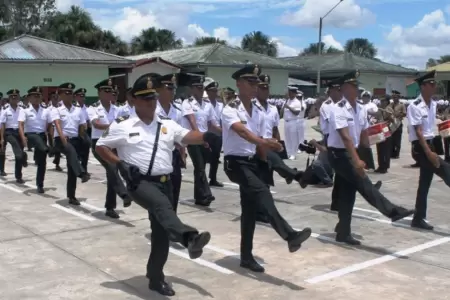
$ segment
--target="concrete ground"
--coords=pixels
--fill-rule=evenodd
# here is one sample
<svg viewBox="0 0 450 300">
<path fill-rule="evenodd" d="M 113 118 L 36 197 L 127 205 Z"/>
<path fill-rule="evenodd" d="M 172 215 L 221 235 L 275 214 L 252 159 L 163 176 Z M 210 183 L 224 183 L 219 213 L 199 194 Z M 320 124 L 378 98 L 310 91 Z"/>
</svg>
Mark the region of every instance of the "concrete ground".
<svg viewBox="0 0 450 300">
<path fill-rule="evenodd" d="M 254 253 L 265 265 L 266 274 L 255 274 L 239 268 L 239 197 L 237 187 L 230 183 L 221 169 L 218 178 L 227 183 L 225 188 L 212 190 L 217 199 L 208 210 L 192 205 L 192 166 L 185 171 L 179 215 L 184 222 L 212 233 L 212 240 L 200 260 L 189 260 L 186 251 L 174 244 L 164 272 L 178 294 L 172 299 L 217 299 L 221 300 L 258 299 L 284 300 L 289 299 L 343 299 L 347 300 L 360 299 L 449 299 L 450 285 L 450 241 L 448 189 L 440 179 L 435 178 L 429 196 L 428 220 L 437 227 L 434 233 L 411 229 L 407 220 L 392 224 L 358 196 L 354 212 L 353 233 L 364 242 L 359 248 L 335 243 L 333 231 L 337 217 L 328 210 L 331 190 L 311 187 L 303 190 L 296 184 L 287 185 L 277 176 L 273 196 L 282 215 L 296 228 L 312 227 L 314 234 L 296 254 L 289 254 L 287 245 L 271 228 L 260 224 L 256 230 Z M 78 185 L 77 195 L 83 202 L 80 208 L 70 207 L 65 197 L 66 174 L 52 171 L 53 166 L 50 158 L 46 180 L 46 195 L 36 195 L 34 183 L 35 168 L 32 164 L 24 170 L 25 185 L 14 184 L 12 155 L 10 149 L 6 170 L 9 174 L 0 184 L 0 281 L 1 299 L 10 300 L 68 300 L 165 299 L 147 289 L 145 268 L 149 253 L 149 224 L 146 211 L 136 205 L 124 209 L 119 201 L 121 219 L 117 221 L 105 218 L 103 210 L 105 191 L 104 172 L 92 156 L 89 168 L 94 177 L 87 183 Z M 401 159 L 393 160 L 390 172 L 384 175 L 369 174 L 372 180 L 383 180 L 382 192 L 390 199 L 409 208 L 414 206 L 419 170 L 408 168 L 412 161 L 405 129 Z M 299 168 L 305 168 L 306 155 L 300 154 L 298 160 L 286 162 Z M 319 136 L 310 127 L 315 121 L 308 121 L 307 138 Z"/>
</svg>

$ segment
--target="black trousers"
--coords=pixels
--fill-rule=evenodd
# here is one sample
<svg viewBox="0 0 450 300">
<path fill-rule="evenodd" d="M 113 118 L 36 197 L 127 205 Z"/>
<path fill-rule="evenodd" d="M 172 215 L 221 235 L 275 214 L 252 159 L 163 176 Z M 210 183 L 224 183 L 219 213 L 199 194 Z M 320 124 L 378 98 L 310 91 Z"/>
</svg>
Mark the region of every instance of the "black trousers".
<svg viewBox="0 0 450 300">
<path fill-rule="evenodd" d="M 194 199 L 198 201 L 202 201 L 212 196 L 211 190 L 208 183 L 205 171 L 205 167 L 209 153 L 206 152 L 211 150 L 206 148 L 202 145 L 189 145 L 187 148 L 190 157 L 193 163 L 194 167 Z"/>
<path fill-rule="evenodd" d="M 150 181 L 142 179 L 136 190 L 129 192 L 135 203 L 147 210 L 151 226 L 151 250 L 147 266 L 147 277 L 150 281 L 159 282 L 164 280 L 163 268 L 167 260 L 169 249 L 169 241 L 176 242 L 181 244 L 187 247 L 189 239 L 192 235 L 198 233 L 196 229 L 182 223 L 178 217 L 173 207 L 173 189 L 171 180 L 164 183 Z"/>
<path fill-rule="evenodd" d="M 273 151 L 267 151 L 267 160 L 269 163 L 270 168 L 272 169 L 279 174 L 282 178 L 290 180 L 293 180 L 294 178 L 297 174 L 297 170 L 294 169 L 287 166 L 281 158 L 279 154 Z"/>
<path fill-rule="evenodd" d="M 59 166 L 61 158 L 61 152 L 59 148 L 55 146 L 55 140 L 50 139 L 49 142 L 50 149 L 50 153 L 54 156 L 53 163 L 54 164 L 57 166 Z"/>
<path fill-rule="evenodd" d="M 450 162 L 450 137 L 447 137 L 443 139 L 444 143 L 444 157 L 445 161 Z"/>
<path fill-rule="evenodd" d="M 24 150 L 24 145 L 23 145 L 19 136 L 18 130 L 14 129 L 8 129 L 8 127 L 5 131 L 5 145 L 2 145 L 4 150 L 6 147 L 6 143 L 9 143 L 11 145 L 15 159 L 15 178 L 18 179 L 22 179 L 22 170 L 23 166 L 27 159 L 27 154 Z"/>
<path fill-rule="evenodd" d="M 26 137 L 28 141 L 28 145 L 30 148 L 34 148 L 34 154 L 35 162 L 37 166 L 36 177 L 36 187 L 43 187 L 44 185 L 45 174 L 46 172 L 47 154 L 49 150 L 47 146 L 47 135 L 43 132 L 41 133 L 26 133 Z"/>
<path fill-rule="evenodd" d="M 334 176 L 334 181 L 333 185 L 332 192 L 331 196 L 332 200 L 331 204 L 330 209 L 334 211 L 338 211 L 339 209 L 339 205 L 338 203 L 340 195 L 340 186 L 342 186 L 342 184 L 343 178 L 339 176 L 336 176 L 336 172 Z"/>
<path fill-rule="evenodd" d="M 381 212 L 385 216 L 390 217 L 394 215 L 398 207 L 392 203 L 377 189 L 376 189 L 367 175 L 362 177 L 357 174 L 352 164 L 350 156 L 345 149 L 330 148 L 328 150 L 329 161 L 335 172 L 335 183 L 338 194 L 338 214 L 339 218 L 338 235 L 345 237 L 351 233 L 351 225 L 352 213 L 356 197 L 356 192 L 359 192 L 364 199 L 371 205 Z"/>
<path fill-rule="evenodd" d="M 390 163 L 392 152 L 391 148 L 392 146 L 392 137 L 389 137 L 383 142 L 376 144 L 377 152 L 378 166 L 380 170 L 388 170 L 390 167 Z"/>
<path fill-rule="evenodd" d="M 365 162 L 367 170 L 368 169 L 375 169 L 375 165 L 374 161 L 373 152 L 371 148 L 370 147 L 368 148 L 361 146 L 356 149 L 361 160 Z"/>
<path fill-rule="evenodd" d="M 415 212 L 414 219 L 426 219 L 427 205 L 427 198 L 434 174 L 435 174 L 444 180 L 445 184 L 450 187 L 450 164 L 441 159 L 440 160 L 440 168 L 435 168 L 426 156 L 421 145 L 420 145 L 418 141 L 414 141 L 412 144 L 412 153 L 414 158 L 418 164 L 420 169 L 418 188 L 416 197 Z M 429 140 L 428 142 L 431 149 L 435 151 L 433 143 Z"/>
<path fill-rule="evenodd" d="M 74 198 L 76 190 L 77 184 L 77 177 L 81 178 L 86 172 L 81 165 L 78 154 L 80 150 L 82 142 L 78 137 L 68 139 L 66 148 L 64 146 L 60 137 L 55 137 L 55 149 L 66 156 L 67 164 L 67 183 L 66 192 L 68 198 Z"/>
<path fill-rule="evenodd" d="M 117 168 L 105 161 L 96 153 L 95 149 L 98 139 L 92 139 L 92 151 L 94 156 L 100 163 L 105 169 L 106 173 L 107 186 L 105 204 L 105 208 L 108 210 L 115 209 L 117 205 L 117 194 L 120 195 L 120 191 L 117 191 L 117 187 L 121 184 L 123 187 L 123 184 L 119 177 Z M 81 146 L 84 147 L 84 145 Z"/>
<path fill-rule="evenodd" d="M 274 200 L 266 183 L 260 178 L 261 172 L 259 171 L 257 161 L 247 157 L 225 156 L 224 163 L 224 170 L 228 178 L 233 182 L 239 185 L 241 208 L 241 259 L 246 259 L 253 258 L 252 254 L 253 240 L 256 223 L 256 217 L 259 212 L 263 210 L 264 215 L 268 217 L 269 222 L 280 237 L 287 241 L 289 237 L 295 230 L 282 218 L 275 205 Z"/>
<path fill-rule="evenodd" d="M 222 143 L 222 137 L 220 136 L 216 136 L 214 143 L 210 144 L 209 162 L 210 166 L 209 173 L 209 179 L 212 181 L 217 181 L 217 174 L 219 163 L 221 153 Z"/>
<path fill-rule="evenodd" d="M 81 142 L 80 149 L 79 157 L 80 157 L 81 164 L 85 171 L 87 172 L 88 168 L 88 164 L 91 147 L 92 142 L 91 141 L 90 134 L 89 136 L 88 132 L 84 132 L 83 138 Z"/>
<path fill-rule="evenodd" d="M 392 146 L 391 157 L 394 158 L 399 158 L 401 149 L 402 138 L 403 128 L 403 124 L 401 124 L 396 131 L 393 132 L 391 137 L 392 139 Z"/>
<path fill-rule="evenodd" d="M 182 181 L 182 170 L 181 172 L 182 165 L 182 161 L 180 152 L 176 149 L 173 152 L 173 159 L 172 163 L 173 167 L 173 171 L 171 175 L 171 179 L 173 188 L 173 202 L 172 202 L 174 210 L 177 211 Z"/>
</svg>

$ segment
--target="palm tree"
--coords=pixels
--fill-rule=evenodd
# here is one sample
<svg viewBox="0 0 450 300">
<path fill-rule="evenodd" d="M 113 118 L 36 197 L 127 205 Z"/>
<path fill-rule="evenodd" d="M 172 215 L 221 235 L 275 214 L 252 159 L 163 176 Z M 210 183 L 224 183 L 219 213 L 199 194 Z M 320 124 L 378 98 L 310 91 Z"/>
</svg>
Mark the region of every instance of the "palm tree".
<svg viewBox="0 0 450 300">
<path fill-rule="evenodd" d="M 214 44 L 220 44 L 225 45 L 228 43 L 224 40 L 222 40 L 218 38 L 205 36 L 206 37 L 200 37 L 196 38 L 193 44 L 193 46 L 198 46 Z"/>
<path fill-rule="evenodd" d="M 102 32 L 101 44 L 99 49 L 98 50 L 110 53 L 117 55 L 124 56 L 128 55 L 129 52 L 128 45 L 117 36 L 111 31 L 107 30 Z"/>
<path fill-rule="evenodd" d="M 372 59 L 376 56 L 378 51 L 374 44 L 367 39 L 363 38 L 356 38 L 354 39 L 349 39 L 346 43 L 344 47 L 345 51 L 354 54 L 354 55 Z"/>
<path fill-rule="evenodd" d="M 131 52 L 134 54 L 139 54 L 152 52 L 157 51 L 162 51 L 180 48 L 184 45 L 181 39 L 177 39 L 176 34 L 172 31 L 165 29 L 157 29 L 154 27 L 142 30 L 140 34 L 132 38 L 131 45 Z"/>
<path fill-rule="evenodd" d="M 244 35 L 244 36 L 241 42 L 241 48 L 245 50 L 252 51 L 258 53 L 263 54 L 274 57 L 277 57 L 278 53 L 278 46 L 276 42 L 272 41 L 270 37 L 260 31 L 255 31 Z"/>
<path fill-rule="evenodd" d="M 302 52 L 298 55 L 304 56 L 307 55 L 318 55 L 319 51 L 318 45 L 320 44 L 318 43 L 311 43 L 308 47 L 304 48 Z M 324 54 L 342 53 L 343 51 L 331 46 L 330 47 L 326 47 L 325 43 L 321 42 L 321 53 Z"/>
</svg>

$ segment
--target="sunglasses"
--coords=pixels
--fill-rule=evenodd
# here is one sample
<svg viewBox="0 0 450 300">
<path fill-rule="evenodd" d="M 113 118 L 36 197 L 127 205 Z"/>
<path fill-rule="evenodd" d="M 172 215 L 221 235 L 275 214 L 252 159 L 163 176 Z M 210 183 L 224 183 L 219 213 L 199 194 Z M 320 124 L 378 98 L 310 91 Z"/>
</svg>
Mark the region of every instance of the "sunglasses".
<svg viewBox="0 0 450 300">
<path fill-rule="evenodd" d="M 114 92 L 113 89 L 107 88 L 103 89 L 100 90 L 106 93 L 113 93 Z"/>
</svg>

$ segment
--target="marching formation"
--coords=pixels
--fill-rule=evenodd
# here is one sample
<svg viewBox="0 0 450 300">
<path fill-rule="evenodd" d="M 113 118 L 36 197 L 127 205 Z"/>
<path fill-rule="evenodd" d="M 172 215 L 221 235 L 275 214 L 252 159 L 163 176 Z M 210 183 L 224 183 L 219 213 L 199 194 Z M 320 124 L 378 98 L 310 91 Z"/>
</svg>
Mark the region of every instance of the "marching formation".
<svg viewBox="0 0 450 300">
<path fill-rule="evenodd" d="M 14 174 L 17 183 L 23 183 L 22 168 L 27 167 L 29 158 L 25 149 L 34 148 L 37 191 L 43 194 L 47 157 L 53 157 L 56 170 L 61 170 L 60 161 L 62 153 L 67 161 L 67 197 L 71 205 L 80 205 L 75 193 L 78 179 L 83 183 L 89 181 L 88 162 L 91 152 L 105 170 L 107 185 L 105 199 L 105 215 L 111 218 L 119 218 L 116 208 L 118 194 L 126 208 L 134 203 L 147 210 L 151 226 L 151 250 L 146 272 L 150 289 L 169 297 L 176 293 L 166 281 L 163 269 L 168 257 L 170 241 L 186 247 L 191 259 L 199 258 L 212 236 L 186 224 L 176 215 L 182 180 L 181 169 L 186 167 L 187 154 L 193 162 L 195 205 L 208 206 L 215 200 L 211 187 L 224 187 L 216 173 L 221 163 L 229 180 L 239 186 L 241 214 L 240 266 L 255 272 L 265 271 L 253 256 L 253 240 L 257 221 L 268 223 L 286 243 L 289 253 L 297 252 L 312 233 L 310 228 L 294 230 L 278 211 L 269 187 L 274 186 L 273 171 L 277 172 L 289 185 L 296 181 L 301 189 L 313 185 L 332 188 L 330 209 L 338 212 L 338 221 L 335 227 L 336 241 L 352 245 L 361 243 L 351 235 L 352 214 L 357 192 L 372 206 L 394 222 L 413 214 L 412 226 L 429 230 L 434 229 L 426 220 L 428 191 L 435 173 L 450 187 L 449 144 L 450 131 L 445 115 L 437 113 L 437 102 L 432 100 L 436 86 L 434 71 L 416 79 L 420 87 L 421 95 L 407 106 L 400 101 L 400 93 L 392 91 L 392 102 L 384 98 L 375 106 L 370 94 L 359 92 L 358 70 L 327 82 L 328 99 L 314 103 L 319 113 L 319 124 L 315 129 L 322 134 L 318 140 L 304 141 L 306 119 L 309 115 L 310 107 L 296 87 L 288 85 L 288 98 L 280 108 L 269 103 L 271 77 L 256 65 L 247 65 L 232 74 L 237 91 L 227 87 L 224 102 L 219 97 L 219 83 L 213 79 L 191 74 L 144 74 L 126 92 L 127 102 L 120 106 L 117 102 L 118 89 L 111 77 L 96 84 L 99 101 L 88 107 L 84 103 L 86 90 L 69 82 L 61 84 L 48 101 L 43 101 L 41 87 L 31 87 L 22 102 L 19 89 L 12 89 L 7 92 L 8 102 L 3 105 L 0 117 L 1 133 L 0 176 L 7 176 L 5 168 L 5 146 L 10 143 L 15 157 Z M 389 172 L 390 160 L 399 158 L 404 118 L 408 119 L 408 136 L 412 146 L 412 156 L 420 172 L 415 209 L 410 209 L 397 205 L 384 196 L 380 190 L 381 182 L 372 183 L 365 170 L 372 169 L 379 173 Z M 319 150 L 319 156 L 303 171 L 285 165 L 284 159 L 296 159 L 297 153 L 315 154 Z M 436 118 L 443 120 L 440 133 L 444 136 L 445 160 L 441 159 L 435 143 L 443 138 L 436 134 Z M 179 102 L 173 98 L 178 85 L 188 86 L 191 96 Z M 278 128 L 281 117 L 285 123 L 285 140 L 281 139 Z M 375 168 L 371 145 L 376 145 L 379 168 Z M 219 161 L 223 150 L 223 162 Z"/>
</svg>

